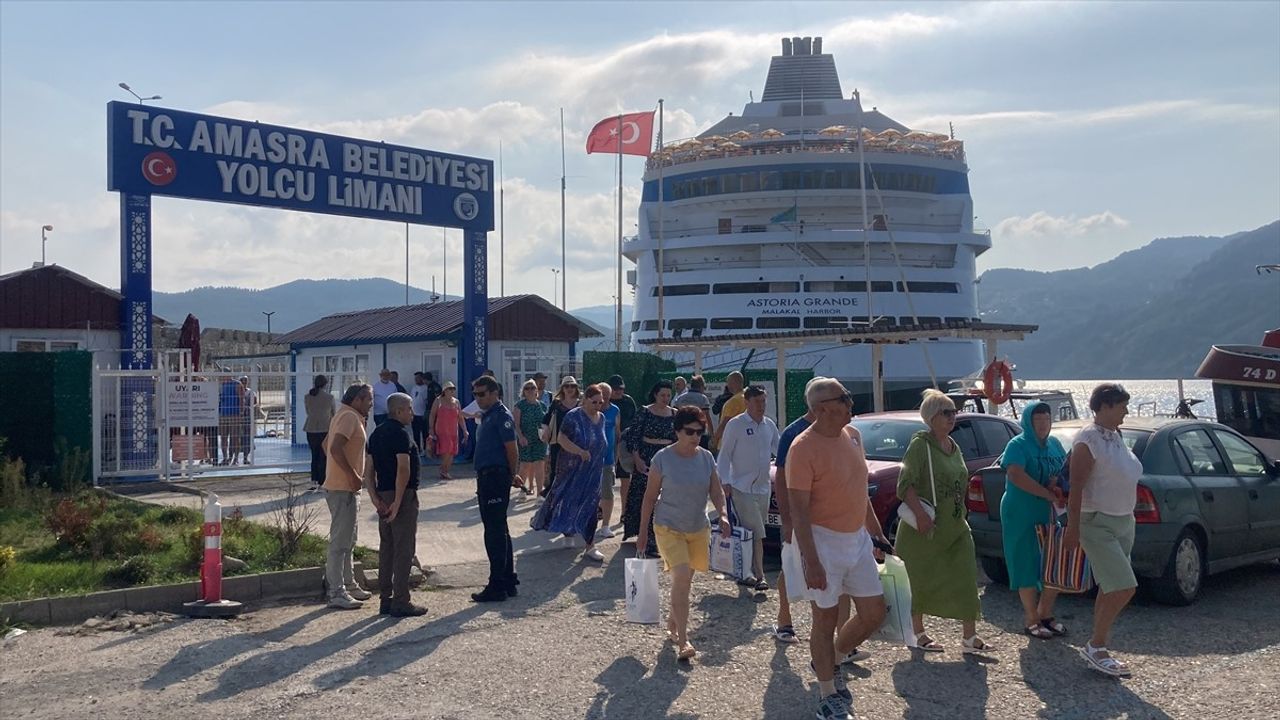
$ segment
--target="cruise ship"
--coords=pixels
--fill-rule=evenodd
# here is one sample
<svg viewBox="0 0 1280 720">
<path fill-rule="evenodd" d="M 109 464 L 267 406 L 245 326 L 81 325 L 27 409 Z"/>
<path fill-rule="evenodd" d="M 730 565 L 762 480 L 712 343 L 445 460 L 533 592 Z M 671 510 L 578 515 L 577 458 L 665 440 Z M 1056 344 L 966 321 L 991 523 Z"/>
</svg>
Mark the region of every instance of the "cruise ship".
<svg viewBox="0 0 1280 720">
<path fill-rule="evenodd" d="M 634 350 L 642 339 L 657 337 L 661 320 L 666 338 L 787 332 L 880 324 L 942 323 L 978 319 L 975 258 L 991 246 L 989 231 L 975 231 L 964 144 L 949 134 L 914 130 L 863 104 L 858 91 L 844 94 L 832 54 L 822 53 L 822 38 L 783 38 L 781 54 L 772 58 L 762 95 L 693 138 L 665 143 L 649 157 L 644 175 L 637 235 L 624 240 L 623 254 L 637 266 L 627 275 L 635 293 L 630 339 Z M 900 393 L 972 374 L 983 366 L 979 341 L 943 339 L 884 348 L 885 389 Z M 870 347 L 827 341 L 787 350 L 786 365 L 848 381 L 862 393 L 870 386 Z M 703 358 L 704 370 L 735 370 L 747 360 L 747 351 L 728 351 Z M 773 352 L 755 352 L 749 367 L 776 368 Z"/>
</svg>

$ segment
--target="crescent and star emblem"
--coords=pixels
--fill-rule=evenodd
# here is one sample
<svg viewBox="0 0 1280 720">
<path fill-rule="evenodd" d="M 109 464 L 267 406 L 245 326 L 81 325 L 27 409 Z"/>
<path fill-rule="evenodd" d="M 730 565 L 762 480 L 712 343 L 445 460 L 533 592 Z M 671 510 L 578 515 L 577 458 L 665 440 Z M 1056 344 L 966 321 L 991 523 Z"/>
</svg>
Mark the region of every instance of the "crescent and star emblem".
<svg viewBox="0 0 1280 720">
<path fill-rule="evenodd" d="M 623 122 L 623 131 L 620 144 L 625 145 L 633 144 L 637 142 L 640 136 L 640 129 L 638 123 L 633 121 Z M 610 136 L 617 136 L 618 132 L 617 127 L 610 129 Z"/>
</svg>

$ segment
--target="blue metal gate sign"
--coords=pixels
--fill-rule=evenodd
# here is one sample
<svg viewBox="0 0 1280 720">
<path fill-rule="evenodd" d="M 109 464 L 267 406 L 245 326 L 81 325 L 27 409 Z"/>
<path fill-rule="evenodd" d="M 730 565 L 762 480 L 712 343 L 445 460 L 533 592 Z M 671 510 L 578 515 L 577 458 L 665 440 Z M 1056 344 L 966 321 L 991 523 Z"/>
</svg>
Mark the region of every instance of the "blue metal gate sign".
<svg viewBox="0 0 1280 720">
<path fill-rule="evenodd" d="M 128 194 L 157 195 L 281 208 L 481 231 L 493 231 L 493 161 L 277 126 L 122 102 L 110 102 L 108 109 L 108 189 Z"/>
</svg>

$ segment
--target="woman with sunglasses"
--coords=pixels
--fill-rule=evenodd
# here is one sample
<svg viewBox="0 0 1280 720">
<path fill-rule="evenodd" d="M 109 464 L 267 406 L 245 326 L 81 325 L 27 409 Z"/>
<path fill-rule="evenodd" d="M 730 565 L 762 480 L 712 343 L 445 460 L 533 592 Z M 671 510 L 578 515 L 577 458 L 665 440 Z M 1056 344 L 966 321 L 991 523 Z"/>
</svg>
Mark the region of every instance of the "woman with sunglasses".
<svg viewBox="0 0 1280 720">
<path fill-rule="evenodd" d="M 598 385 L 588 385 L 581 406 L 566 413 L 558 434 L 558 442 L 561 449 L 553 491 L 531 521 L 531 528 L 570 536 L 581 535 L 586 544 L 582 557 L 603 562 L 604 556 L 594 545 L 602 472 L 608 449 L 603 407 L 607 401 Z"/>
<path fill-rule="evenodd" d="M 540 495 L 546 497 L 549 493 L 557 475 L 557 465 L 561 447 L 558 441 L 559 433 L 566 415 L 570 410 L 577 408 L 581 400 L 579 385 L 574 376 L 564 376 L 548 411 L 544 416 L 542 422 L 545 440 L 548 445 L 548 458 L 545 476 L 546 481 Z"/>
<path fill-rule="evenodd" d="M 520 475 L 526 482 L 525 494 L 536 493 L 540 497 L 544 482 L 543 473 L 548 447 L 539 434 L 542 421 L 549 409 L 540 400 L 537 385 L 534 380 L 528 380 L 522 385 L 521 398 L 512 409 L 515 423 L 518 430 L 517 438 L 519 447 Z"/>
<path fill-rule="evenodd" d="M 649 395 L 649 403 L 638 412 L 625 433 L 626 449 L 632 455 L 635 471 L 632 475 L 625 500 L 623 518 L 623 539 L 638 536 L 641 523 L 642 507 L 646 491 L 649 465 L 657 453 L 676 441 L 674 421 L 675 412 L 671 406 L 672 386 L 669 381 L 662 380 L 654 384 Z M 637 545 L 638 550 L 645 550 L 652 554 L 656 552 L 656 547 Z"/>
<path fill-rule="evenodd" d="M 645 557 L 651 520 L 660 555 L 666 570 L 672 574 L 668 635 L 680 660 L 690 660 L 697 653 L 688 638 L 689 593 L 694 570 L 708 571 L 710 531 L 705 512 L 709 498 L 720 517 L 719 523 L 721 534 L 727 537 L 731 532 L 725 508 L 725 502 L 713 455 L 698 445 L 706 430 L 705 414 L 698 407 L 686 406 L 674 412 L 674 426 L 677 430 L 677 442 L 657 452 L 649 465 L 636 547 L 638 556 Z"/>
<path fill-rule="evenodd" d="M 926 633 L 923 620 L 925 615 L 955 619 L 962 621 L 962 653 L 981 654 L 991 649 L 975 632 L 981 609 L 977 585 L 974 542 L 966 518 L 964 503 L 968 477 L 967 467 L 958 447 L 949 435 L 955 426 L 956 408 L 951 399 L 936 389 L 927 389 L 919 412 L 928 427 L 914 435 L 905 453 L 897 487 L 897 497 L 914 512 L 916 527 L 904 521 L 899 523 L 896 538 L 896 552 L 906 565 L 912 592 L 912 618 L 918 649 L 928 652 L 942 652 L 943 647 Z M 931 505 L 932 519 L 925 504 Z"/>
</svg>

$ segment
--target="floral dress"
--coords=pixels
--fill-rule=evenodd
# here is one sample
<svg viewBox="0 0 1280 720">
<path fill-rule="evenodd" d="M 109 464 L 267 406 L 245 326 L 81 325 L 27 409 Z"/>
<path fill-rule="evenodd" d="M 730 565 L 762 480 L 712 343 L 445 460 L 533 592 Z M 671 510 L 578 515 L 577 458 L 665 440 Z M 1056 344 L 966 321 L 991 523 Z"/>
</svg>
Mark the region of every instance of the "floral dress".
<svg viewBox="0 0 1280 720">
<path fill-rule="evenodd" d="M 645 442 L 644 438 L 665 438 L 675 442 L 676 438 L 674 427 L 674 410 L 670 415 L 664 416 L 656 415 L 646 406 L 639 411 L 631 424 L 624 433 L 626 452 L 638 452 L 646 466 L 652 461 L 653 457 L 667 445 L 659 445 Z M 641 474 L 638 469 L 631 477 L 623 515 L 625 537 L 638 535 L 644 496 L 647 488 L 647 474 Z M 648 535 L 652 539 L 654 534 Z"/>
<path fill-rule="evenodd" d="M 590 455 L 589 460 L 562 451 L 557 464 L 557 475 L 553 490 L 530 522 L 533 529 L 572 535 L 581 534 L 587 543 L 593 543 L 601 491 L 601 478 L 608 447 L 603 413 L 598 414 L 593 424 L 584 409 L 576 408 L 567 412 L 560 433 Z"/>
<path fill-rule="evenodd" d="M 543 418 L 547 412 L 547 407 L 538 401 L 530 401 L 522 399 L 514 406 L 520 411 L 520 432 L 528 443 L 519 447 L 519 460 L 523 463 L 541 462 L 547 456 L 547 444 L 541 440 L 539 434 Z"/>
</svg>

